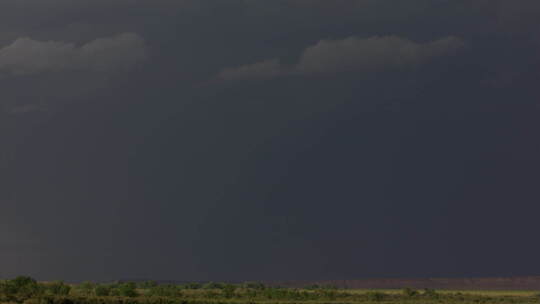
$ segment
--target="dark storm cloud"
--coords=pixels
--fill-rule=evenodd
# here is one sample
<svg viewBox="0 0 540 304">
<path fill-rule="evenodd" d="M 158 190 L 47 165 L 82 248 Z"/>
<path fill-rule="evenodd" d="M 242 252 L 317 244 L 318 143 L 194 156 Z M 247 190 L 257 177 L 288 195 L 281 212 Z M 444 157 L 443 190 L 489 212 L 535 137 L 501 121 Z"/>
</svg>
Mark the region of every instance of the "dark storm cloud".
<svg viewBox="0 0 540 304">
<path fill-rule="evenodd" d="M 239 67 L 225 69 L 217 77 L 224 80 L 246 80 L 260 78 L 267 78 L 290 74 L 322 74 L 349 71 L 356 71 L 362 73 L 376 72 L 384 69 L 401 68 L 408 68 L 427 63 L 433 58 L 455 54 L 460 49 L 464 46 L 464 42 L 456 37 L 449 37 L 426 43 L 418 43 L 395 36 L 387 36 L 383 37 L 374 37 L 363 39 L 352 37 L 342 40 L 321 40 L 316 45 L 308 47 L 302 54 L 298 63 L 291 67 L 281 66 L 276 59 Z"/>
<path fill-rule="evenodd" d="M 496 5 L 496 12 L 499 25 L 503 27 L 506 30 L 513 33 L 526 32 L 538 33 L 540 30 L 540 21 L 538 17 L 540 16 L 540 2 L 533 0 L 519 0 L 515 1 L 509 0 L 502 0 L 498 1 L 493 1 L 495 4 L 490 4 L 489 1 L 484 1 L 484 5 Z"/>
<path fill-rule="evenodd" d="M 234 0 L 226 2 L 211 0 L 195 0 L 172 1 L 161 0 L 144 2 L 128 0 L 107 1 L 95 0 L 63 1 L 7 0 L 0 3 L 0 15 L 7 26 L 23 28 L 27 30 L 40 30 L 54 27 L 58 30 L 67 24 L 94 24 L 99 28 L 102 23 L 109 26 L 132 22 L 144 22 L 155 18 L 157 13 L 162 18 L 191 15 L 208 21 L 208 17 L 216 18 L 216 23 L 225 20 L 240 22 L 248 20 L 255 29 L 274 28 L 279 31 L 284 26 L 292 26 L 305 29 L 312 28 L 322 30 L 321 26 L 335 25 L 376 24 L 384 29 L 384 23 L 404 23 L 409 17 L 413 21 L 419 17 L 430 14 L 439 15 L 469 17 L 476 15 L 478 20 L 488 16 L 505 26 L 524 29 L 534 24 L 538 11 L 538 3 L 533 0 L 522 0 L 518 1 L 504 0 L 499 1 L 481 0 L 432 1 L 422 0 L 405 1 L 393 0 L 338 0 L 334 1 L 318 0 L 309 1 L 301 0 L 279 0 L 275 1 L 253 0 Z M 465 9 L 472 13 L 463 15 Z M 445 22 L 454 22 L 446 18 Z M 484 25 L 479 29 L 487 29 Z M 5 27 L 2 31 L 9 32 Z"/>
<path fill-rule="evenodd" d="M 456 25 L 474 22 L 483 23 L 490 18 L 495 21 L 512 18 L 499 15 L 518 16 L 509 9 L 499 9 L 504 5 L 520 8 L 520 4 L 492 1 L 402 1 L 386 0 L 322 1 L 284 0 L 280 1 L 238 0 L 225 2 L 212 0 L 161 1 L 141 2 L 125 0 L 117 1 L 60 1 L 42 2 L 30 0 L 20 2 L 9 0 L 0 4 L 7 23 L 5 44 L 18 38 L 28 36 L 39 41 L 66 41 L 83 43 L 101 36 L 110 36 L 121 31 L 134 31 L 148 39 L 148 43 L 162 54 L 163 64 L 172 68 L 177 64 L 186 75 L 211 74 L 228 67 L 242 66 L 249 62 L 265 62 L 262 68 L 266 73 L 275 74 L 276 70 L 265 61 L 275 57 L 294 57 L 307 47 L 323 40 L 342 40 L 352 36 L 364 39 L 377 35 L 396 35 L 416 41 L 429 41 L 452 35 L 461 37 L 479 29 L 494 30 L 488 26 L 469 26 L 465 31 L 457 25 L 452 31 L 447 30 L 448 24 Z M 414 24 L 431 14 L 443 20 L 440 25 L 432 26 L 432 32 L 421 29 Z M 174 62 L 165 59 L 175 53 L 177 57 Z M 538 6 L 530 1 L 526 1 L 522 6 Z M 212 51 L 219 47 L 223 50 L 218 56 Z M 470 10 L 465 19 L 460 12 Z M 175 38 L 182 36 L 182 44 Z M 168 30 L 175 33 L 168 36 Z M 223 37 L 228 37 L 227 41 L 222 41 Z"/>
<path fill-rule="evenodd" d="M 537 230 L 538 115 L 539 79 L 538 2 L 529 0 L 333 0 L 188 0 L 184 1 L 86 0 L 0 0 L 0 74 L 0 204 L 0 247 L 9 249 L 2 262 L 3 277 L 26 273 L 42 279 L 107 280 L 129 277 L 214 280 L 344 278 L 391 276 L 505 275 L 531 272 L 540 250 L 531 240 Z M 236 80 L 233 85 L 214 80 L 217 76 Z"/>
</svg>

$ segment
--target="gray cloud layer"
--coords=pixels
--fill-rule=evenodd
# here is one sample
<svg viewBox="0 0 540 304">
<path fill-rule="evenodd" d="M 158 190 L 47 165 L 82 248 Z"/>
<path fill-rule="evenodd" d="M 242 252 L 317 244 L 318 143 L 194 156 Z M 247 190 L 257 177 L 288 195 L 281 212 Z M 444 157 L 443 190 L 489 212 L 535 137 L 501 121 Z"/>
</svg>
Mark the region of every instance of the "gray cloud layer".
<svg viewBox="0 0 540 304">
<path fill-rule="evenodd" d="M 23 75 L 70 70 L 81 70 L 99 72 L 108 72 L 126 69 L 144 60 L 146 56 L 146 50 L 144 39 L 135 33 L 124 33 L 117 36 L 97 39 L 78 47 L 73 43 L 54 41 L 39 41 L 28 38 L 19 38 L 9 45 L 0 49 L 0 72 L 13 75 Z"/>
<path fill-rule="evenodd" d="M 425 63 L 434 58 L 453 54 L 464 46 L 464 42 L 458 37 L 449 37 L 426 43 L 419 43 L 406 39 L 394 36 L 377 37 L 364 39 L 353 37 L 341 40 L 321 40 L 316 44 L 305 49 L 298 63 L 291 67 L 281 65 L 277 59 L 268 60 L 250 65 L 224 69 L 217 77 L 223 80 L 235 80 L 261 78 L 269 78 L 289 74 L 298 74 L 307 75 L 354 71 L 370 72 L 392 68 L 413 67 Z"/>
<path fill-rule="evenodd" d="M 0 265 L 3 277 L 27 274 L 45 280 L 111 280 L 128 277 L 193 280 L 271 280 L 369 276 L 448 276 L 529 273 L 540 251 L 534 243 L 517 254 L 511 250 L 538 231 L 536 177 L 540 165 L 537 161 L 538 87 L 540 8 L 539 0 L 107 0 L 1 0 L 0 5 L 0 145 L 0 204 L 0 239 L 6 243 Z M 511 216 L 521 220 L 498 231 L 498 223 L 509 218 L 506 201 L 525 202 Z M 144 65 L 127 73 L 109 73 L 139 63 L 147 46 L 152 50 Z M 495 214 L 478 229 L 478 216 L 489 206 Z M 515 240 L 506 252 L 499 250 L 500 236 Z M 219 80 L 239 80 L 200 87 L 221 72 Z M 464 223 L 455 229 L 447 229 L 456 217 Z M 487 236 L 491 244 L 478 244 L 477 239 Z M 522 262 L 505 265 L 496 262 L 507 259 Z M 139 239 L 151 241 L 142 252 Z M 113 36 L 133 31 L 131 38 Z"/>
</svg>

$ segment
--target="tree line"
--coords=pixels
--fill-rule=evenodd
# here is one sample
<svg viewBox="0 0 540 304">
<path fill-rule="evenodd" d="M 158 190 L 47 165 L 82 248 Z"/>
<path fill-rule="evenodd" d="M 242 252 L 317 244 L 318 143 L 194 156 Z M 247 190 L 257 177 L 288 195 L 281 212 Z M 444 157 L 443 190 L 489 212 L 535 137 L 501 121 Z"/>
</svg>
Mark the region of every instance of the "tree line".
<svg viewBox="0 0 540 304">
<path fill-rule="evenodd" d="M 540 297 L 495 297 L 456 293 L 441 293 L 431 289 L 418 290 L 406 288 L 399 292 L 365 291 L 361 292 L 348 290 L 340 290 L 333 286 L 310 285 L 300 289 L 267 286 L 258 282 L 247 282 L 239 284 L 210 282 L 206 283 L 189 283 L 180 285 L 170 284 L 159 284 L 153 281 L 139 282 L 116 282 L 107 284 L 101 283 L 85 282 L 78 284 L 68 284 L 61 281 L 49 282 L 39 282 L 30 277 L 21 276 L 10 280 L 0 281 L 0 303 L 45 304 L 256 304 L 261 303 L 268 304 L 323 303 L 389 303 L 430 304 L 435 303 L 458 304 L 518 304 L 540 303 Z"/>
</svg>

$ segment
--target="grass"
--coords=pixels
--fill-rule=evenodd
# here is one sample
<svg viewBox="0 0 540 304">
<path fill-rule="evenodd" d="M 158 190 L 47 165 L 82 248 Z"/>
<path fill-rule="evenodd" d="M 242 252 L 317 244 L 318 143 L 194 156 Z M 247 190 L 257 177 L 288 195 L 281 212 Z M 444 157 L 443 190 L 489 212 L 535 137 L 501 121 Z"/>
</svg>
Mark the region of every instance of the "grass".
<svg viewBox="0 0 540 304">
<path fill-rule="evenodd" d="M 540 304 L 540 295 L 538 291 L 503 290 L 423 290 L 401 289 L 335 289 L 331 288 L 313 289 L 274 288 L 249 284 L 240 285 L 224 284 L 214 289 L 190 289 L 186 286 L 137 284 L 132 283 L 96 284 L 88 282 L 76 285 L 67 285 L 61 282 L 40 283 L 29 277 L 19 277 L 13 280 L 0 282 L 0 304 L 10 303 L 15 304 Z M 214 288 L 214 285 L 207 285 L 207 288 Z"/>
<path fill-rule="evenodd" d="M 455 294 L 460 293 L 466 295 L 486 296 L 491 297 L 533 297 L 539 295 L 540 291 L 522 290 L 440 290 L 440 289 L 435 292 L 442 294 Z M 364 294 L 370 292 L 379 292 L 387 294 L 396 295 L 404 293 L 402 289 L 345 289 L 337 291 L 344 292 L 354 294 Z"/>
</svg>

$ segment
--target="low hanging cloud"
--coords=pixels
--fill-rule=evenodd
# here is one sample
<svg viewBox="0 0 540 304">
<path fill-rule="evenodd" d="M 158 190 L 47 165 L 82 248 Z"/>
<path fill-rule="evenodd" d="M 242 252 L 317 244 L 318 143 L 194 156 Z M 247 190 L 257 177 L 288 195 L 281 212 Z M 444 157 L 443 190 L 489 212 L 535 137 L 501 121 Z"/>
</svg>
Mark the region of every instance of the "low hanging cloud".
<svg viewBox="0 0 540 304">
<path fill-rule="evenodd" d="M 435 58 L 452 55 L 465 46 L 464 42 L 459 38 L 452 36 L 425 43 L 419 43 L 406 39 L 394 36 L 377 36 L 365 39 L 353 37 L 341 40 L 321 40 L 316 44 L 305 49 L 296 65 L 288 66 L 280 64 L 278 59 L 267 60 L 262 62 L 222 70 L 218 75 L 219 79 L 228 81 L 233 80 L 264 79 L 287 75 L 310 75 L 345 72 L 372 72 L 396 68 L 410 68 L 427 63 Z"/>
<path fill-rule="evenodd" d="M 361 39 L 353 37 L 337 41 L 323 40 L 314 46 L 307 48 L 304 52 L 299 63 L 295 68 L 296 73 L 308 74 L 345 71 L 352 70 L 362 70 L 369 71 L 397 67 L 406 67 L 419 65 L 427 62 L 433 58 L 451 54 L 463 46 L 463 42 L 459 39 L 454 37 L 449 37 L 431 42 L 427 43 L 418 43 L 405 39 L 393 36 L 385 37 L 374 37 L 366 39 Z"/>
<path fill-rule="evenodd" d="M 144 39 L 135 33 L 124 33 L 116 36 L 96 39 L 81 46 L 77 46 L 73 43 L 54 41 L 39 41 L 28 38 L 19 38 L 9 45 L 0 49 L 0 74 L 17 75 L 28 75 L 48 72 L 69 71 L 67 70 L 78 71 L 108 72 L 124 70 L 142 62 L 146 57 L 146 48 Z"/>
</svg>

